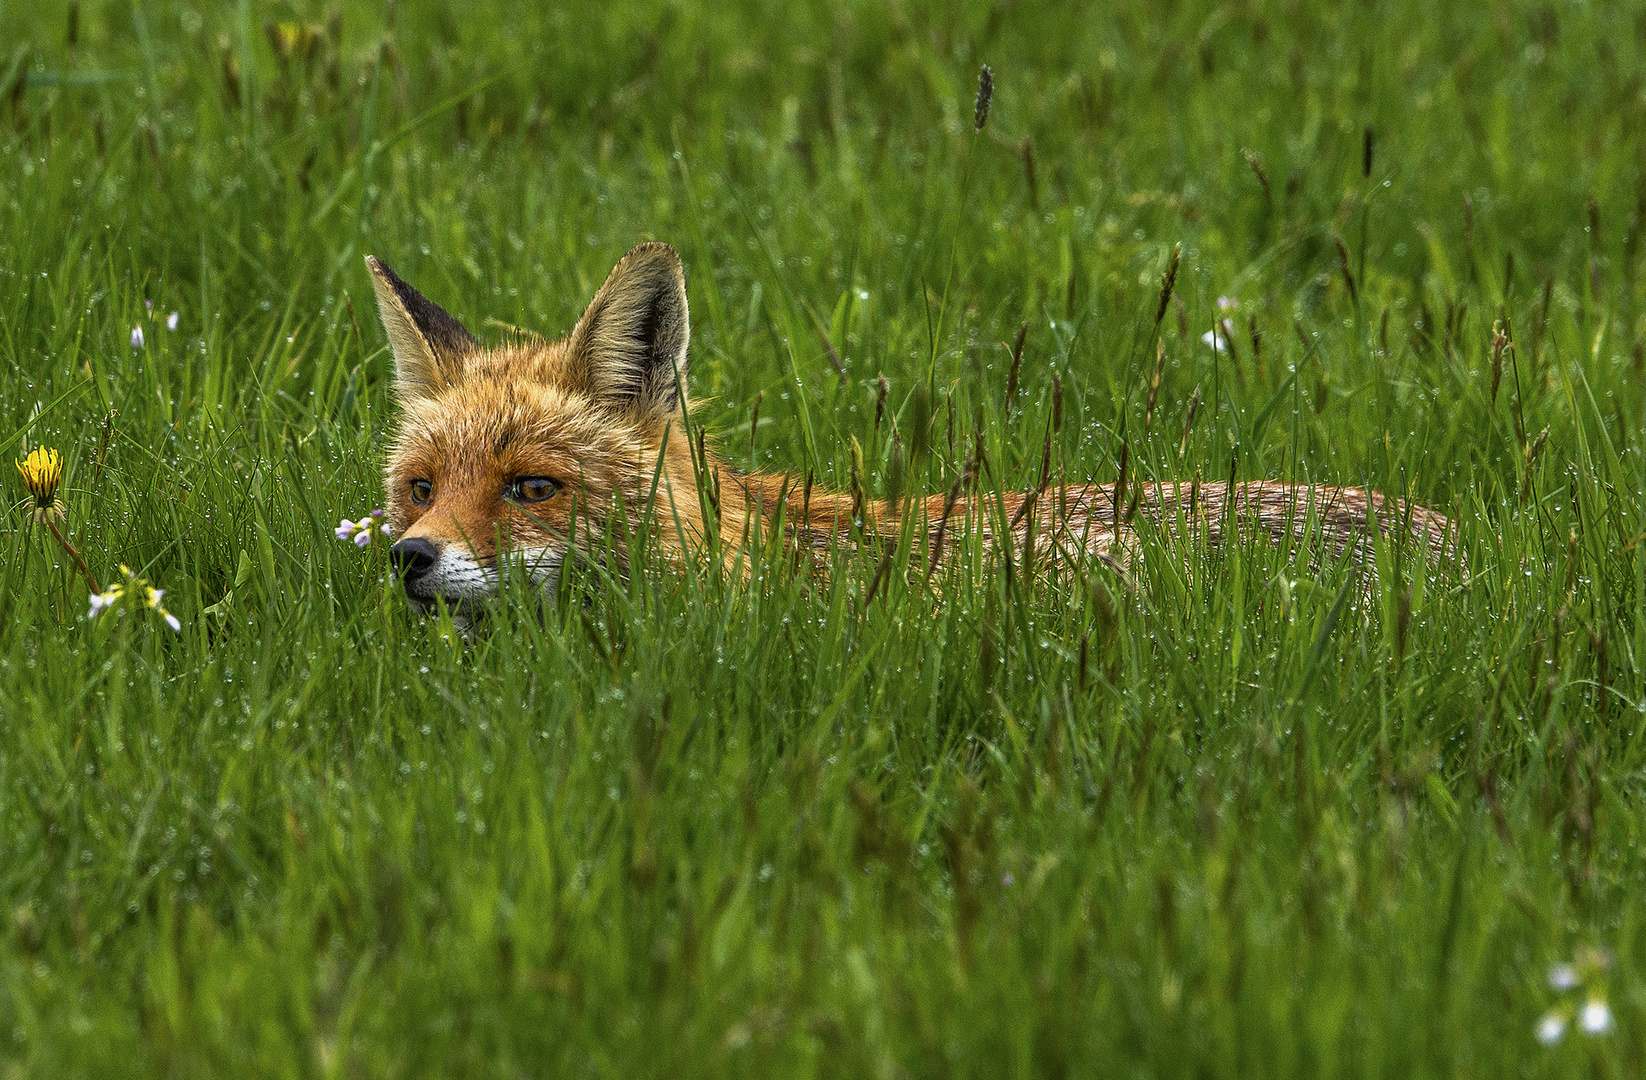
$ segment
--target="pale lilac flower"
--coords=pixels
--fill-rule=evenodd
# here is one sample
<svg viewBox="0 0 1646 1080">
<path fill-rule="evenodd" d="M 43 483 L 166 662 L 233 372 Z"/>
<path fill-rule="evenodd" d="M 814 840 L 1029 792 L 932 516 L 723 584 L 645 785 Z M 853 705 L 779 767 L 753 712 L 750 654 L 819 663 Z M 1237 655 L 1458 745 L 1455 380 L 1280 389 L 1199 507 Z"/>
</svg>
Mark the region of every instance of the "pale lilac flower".
<svg viewBox="0 0 1646 1080">
<path fill-rule="evenodd" d="M 132 327 L 130 339 L 130 344 L 133 349 L 140 349 L 144 346 L 145 342 L 144 334 L 141 325 Z"/>
<path fill-rule="evenodd" d="M 1579 1017 L 1579 1025 L 1585 1033 L 1596 1036 L 1610 1033 L 1614 1026 L 1613 1016 L 1608 1004 L 1601 998 L 1592 998 L 1584 1005 Z"/>
<path fill-rule="evenodd" d="M 1557 1008 L 1545 1013 L 1538 1021 L 1535 1029 L 1536 1039 L 1545 1046 L 1551 1046 L 1559 1042 L 1565 1032 L 1567 1021 L 1567 1017 L 1564 1010 Z"/>
<path fill-rule="evenodd" d="M 162 611 L 161 613 L 164 620 L 171 629 L 175 632 L 180 632 L 181 628 L 180 620 L 174 615 L 168 612 Z"/>
<path fill-rule="evenodd" d="M 1548 982 L 1551 988 L 1557 991 L 1564 991 L 1572 989 L 1579 984 L 1579 976 L 1575 964 L 1561 962 L 1551 965 L 1548 971 Z"/>
<path fill-rule="evenodd" d="M 174 310 L 167 316 L 165 324 L 168 331 L 176 331 L 179 320 L 179 313 Z"/>
<path fill-rule="evenodd" d="M 384 510 L 378 509 L 371 512 L 357 521 L 351 521 L 345 517 L 333 532 L 339 540 L 351 541 L 361 548 L 369 546 L 375 534 L 381 534 L 386 540 L 391 534 L 391 529 L 384 520 Z"/>
<path fill-rule="evenodd" d="M 1237 305 L 1237 301 L 1227 296 L 1219 296 L 1216 301 L 1216 305 L 1219 311 L 1226 312 L 1234 309 Z"/>
<path fill-rule="evenodd" d="M 145 309 L 152 317 L 153 305 L 152 299 L 145 299 Z"/>
</svg>

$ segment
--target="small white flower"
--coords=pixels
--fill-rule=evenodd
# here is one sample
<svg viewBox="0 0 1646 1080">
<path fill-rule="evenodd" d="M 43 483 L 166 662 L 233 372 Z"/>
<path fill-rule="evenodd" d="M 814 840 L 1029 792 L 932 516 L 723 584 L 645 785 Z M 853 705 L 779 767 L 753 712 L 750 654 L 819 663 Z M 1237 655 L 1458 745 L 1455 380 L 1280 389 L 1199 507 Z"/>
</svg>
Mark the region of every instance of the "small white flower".
<svg viewBox="0 0 1646 1080">
<path fill-rule="evenodd" d="M 168 331 L 176 331 L 179 320 L 179 313 L 174 310 L 167 317 L 165 324 Z"/>
<path fill-rule="evenodd" d="M 124 564 L 119 568 L 124 580 L 111 586 L 103 592 L 89 596 L 88 620 L 115 610 L 117 605 L 128 597 L 140 597 L 144 605 L 160 616 L 172 630 L 180 631 L 182 623 L 163 606 L 162 601 L 165 590 L 155 588 L 144 578 L 137 575 Z"/>
<path fill-rule="evenodd" d="M 1233 309 L 1237 306 L 1237 301 L 1227 296 L 1219 296 L 1216 301 L 1216 305 L 1219 311 L 1229 311 Z"/>
<path fill-rule="evenodd" d="M 1548 970 L 1548 982 L 1551 988 L 1557 991 L 1564 991 L 1572 989 L 1579 984 L 1579 976 L 1576 966 L 1570 963 L 1553 963 Z"/>
<path fill-rule="evenodd" d="M 1596 1036 L 1610 1033 L 1614 1025 L 1613 1016 L 1608 1004 L 1599 998 L 1592 998 L 1584 1005 L 1579 1018 L 1579 1025 L 1585 1033 Z"/>
<path fill-rule="evenodd" d="M 393 533 L 392 527 L 385 522 L 378 527 L 380 531 L 385 538 L 391 537 Z"/>
<path fill-rule="evenodd" d="M 1225 345 L 1221 336 L 1215 331 L 1207 331 L 1201 338 L 1202 342 L 1212 348 L 1214 352 L 1220 353 L 1224 351 Z"/>
<path fill-rule="evenodd" d="M 131 347 L 138 350 L 144 346 L 145 340 L 141 326 L 133 326 L 130 338 Z"/>
<path fill-rule="evenodd" d="M 1552 1009 L 1541 1017 L 1537 1023 L 1535 1033 L 1539 1042 L 1546 1046 L 1554 1045 L 1563 1037 L 1568 1019 L 1561 1009 Z"/>
</svg>

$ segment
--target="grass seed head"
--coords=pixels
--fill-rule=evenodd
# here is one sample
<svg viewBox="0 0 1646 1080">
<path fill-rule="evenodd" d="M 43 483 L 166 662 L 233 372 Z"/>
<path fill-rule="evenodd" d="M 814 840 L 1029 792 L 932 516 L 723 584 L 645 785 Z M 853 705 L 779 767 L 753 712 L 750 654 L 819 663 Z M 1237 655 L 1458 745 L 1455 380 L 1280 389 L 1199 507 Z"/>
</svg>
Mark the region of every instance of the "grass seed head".
<svg viewBox="0 0 1646 1080">
<path fill-rule="evenodd" d="M 1174 245 L 1166 270 L 1163 275 L 1154 322 L 1154 326 L 1157 332 L 1174 293 L 1176 279 L 1180 263 L 1181 251 L 1181 242 Z"/>
<path fill-rule="evenodd" d="M 1157 353 L 1156 362 L 1150 378 L 1145 414 L 1145 435 L 1150 431 L 1160 389 L 1165 361 L 1164 341 L 1156 340 Z"/>
<path fill-rule="evenodd" d="M 1490 398 L 1494 405 L 1498 394 L 1502 374 L 1504 357 L 1507 350 L 1512 347 L 1501 322 L 1494 323 L 1492 344 Z"/>
<path fill-rule="evenodd" d="M 1267 207 L 1272 213 L 1274 206 L 1274 200 L 1271 182 L 1261 157 L 1254 151 L 1249 149 L 1242 151 L 1248 164 L 1259 183 L 1264 195 Z"/>
<path fill-rule="evenodd" d="M 974 110 L 974 133 L 980 133 L 986 125 L 992 100 L 994 82 L 991 68 L 987 65 L 983 65 L 980 70 L 979 83 Z"/>
</svg>

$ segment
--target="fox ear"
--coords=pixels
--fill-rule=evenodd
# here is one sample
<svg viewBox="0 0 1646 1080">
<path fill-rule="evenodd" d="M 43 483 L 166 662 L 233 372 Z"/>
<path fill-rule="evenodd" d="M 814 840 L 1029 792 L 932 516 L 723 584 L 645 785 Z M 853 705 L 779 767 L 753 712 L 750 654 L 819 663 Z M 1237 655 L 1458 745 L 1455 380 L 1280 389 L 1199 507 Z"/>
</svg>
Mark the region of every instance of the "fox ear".
<svg viewBox="0 0 1646 1080">
<path fill-rule="evenodd" d="M 426 397 L 460 380 L 465 354 L 481 347 L 459 321 L 398 277 L 390 267 L 369 254 L 365 260 L 371 271 L 381 319 L 390 339 L 396 367 L 395 391 L 406 400 Z"/>
<path fill-rule="evenodd" d="M 605 404 L 665 416 L 679 410 L 687 376 L 689 332 L 689 315 L 682 264 L 676 252 L 665 243 L 648 243 L 637 246 L 620 260 L 572 332 L 568 350 L 569 372 L 573 385 Z"/>
</svg>

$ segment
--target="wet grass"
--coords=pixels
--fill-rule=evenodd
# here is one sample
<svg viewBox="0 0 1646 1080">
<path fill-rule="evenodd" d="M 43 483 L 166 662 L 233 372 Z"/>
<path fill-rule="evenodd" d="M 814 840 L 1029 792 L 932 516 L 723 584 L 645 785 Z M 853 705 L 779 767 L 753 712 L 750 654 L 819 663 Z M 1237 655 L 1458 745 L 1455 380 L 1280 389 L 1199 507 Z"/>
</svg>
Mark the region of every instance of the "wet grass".
<svg viewBox="0 0 1646 1080">
<path fill-rule="evenodd" d="M 1641 103 L 1646 23 L 1620 7 L 1509 3 L 1484 17 L 1422 5 L 1135 6 L 1122 13 L 1016 8 L 616 4 L 583 14 L 509 4 L 230 7 L 77 3 L 66 12 L 4 7 L 0 89 L 0 437 L 9 457 L 43 444 L 65 455 L 66 533 L 105 585 L 124 563 L 165 590 L 179 633 L 139 606 L 89 622 L 81 577 L 15 498 L 0 540 L 0 1070 L 10 1075 L 1626 1075 L 1646 1054 L 1642 831 L 1646 639 Z M 1050 579 L 980 558 L 928 589 L 921 568 L 844 557 L 827 582 L 793 574 L 767 549 L 748 582 L 663 564 L 538 605 L 513 597 L 471 642 L 411 614 L 384 578 L 383 552 L 335 541 L 335 521 L 379 505 L 390 364 L 361 256 L 375 252 L 482 335 L 567 329 L 619 254 L 644 238 L 672 241 L 687 261 L 698 416 L 738 461 L 848 487 L 855 437 L 867 494 L 946 489 L 981 449 L 983 491 L 1034 487 L 1049 432 L 1057 477 L 1159 479 L 1296 478 L 1404 493 L 1458 518 L 1468 577 L 1382 553 L 1377 584 L 1251 543 L 1214 554 L 1151 535 L 1135 588 L 1099 567 Z M 1537 1019 L 1598 994 L 1616 1030 L 1539 1045 Z M 1579 992 L 1551 989 L 1546 969 L 1590 946 L 1609 951 Z M 972 97 L 981 63 L 996 73 L 991 117 L 975 132 Z M 1156 326 L 1162 273 L 1182 244 L 1174 295 Z"/>
</svg>

